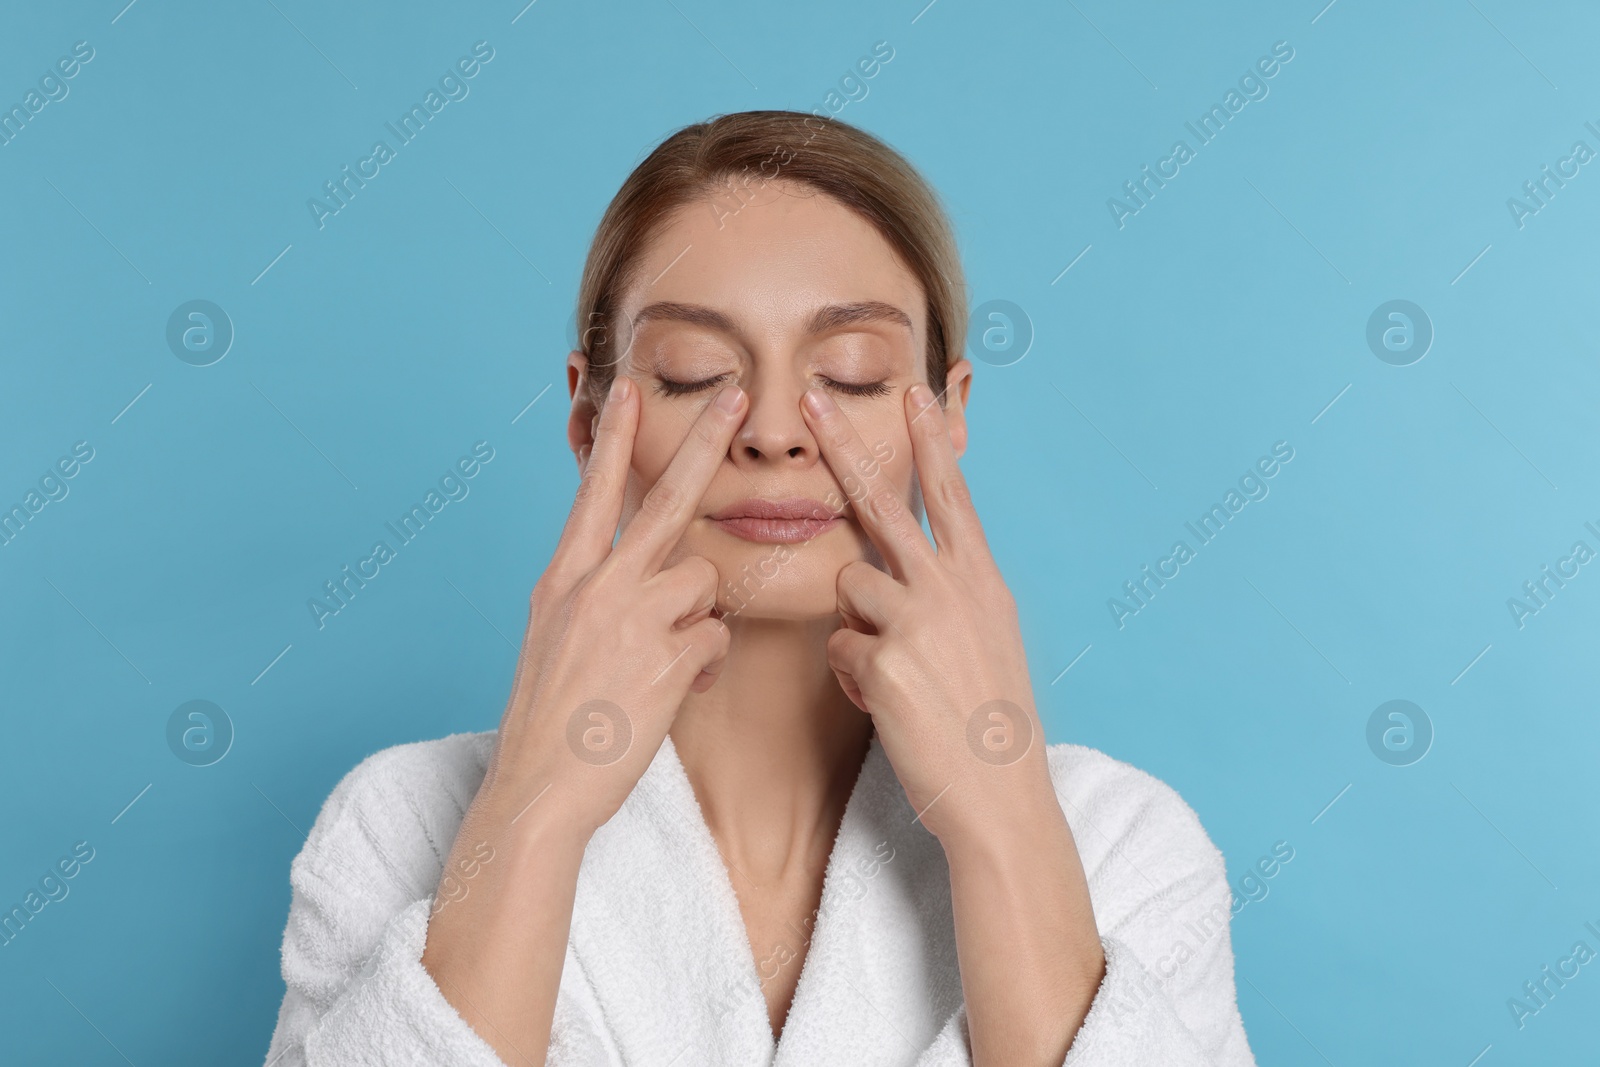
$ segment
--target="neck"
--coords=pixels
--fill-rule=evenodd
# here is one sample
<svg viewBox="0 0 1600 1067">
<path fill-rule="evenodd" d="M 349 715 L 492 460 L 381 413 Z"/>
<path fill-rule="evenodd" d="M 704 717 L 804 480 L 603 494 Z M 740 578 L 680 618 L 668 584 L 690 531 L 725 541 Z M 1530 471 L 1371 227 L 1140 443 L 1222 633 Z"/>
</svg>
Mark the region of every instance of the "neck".
<svg viewBox="0 0 1600 1067">
<path fill-rule="evenodd" d="M 688 693 L 669 734 L 724 858 L 757 884 L 766 884 L 829 852 L 869 743 L 872 723 L 844 694 L 827 662 L 826 641 L 841 621 L 837 615 L 803 621 L 727 617 L 732 641 L 717 683 L 706 693 Z"/>
</svg>

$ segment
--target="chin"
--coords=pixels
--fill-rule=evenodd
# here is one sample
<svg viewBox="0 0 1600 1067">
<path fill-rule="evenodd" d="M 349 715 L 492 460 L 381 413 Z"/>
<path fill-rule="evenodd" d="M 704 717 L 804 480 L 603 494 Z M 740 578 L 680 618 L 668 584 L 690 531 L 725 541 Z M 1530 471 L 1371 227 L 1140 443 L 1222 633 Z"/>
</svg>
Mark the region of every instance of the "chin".
<svg viewBox="0 0 1600 1067">
<path fill-rule="evenodd" d="M 709 560 L 718 570 L 717 612 L 725 617 L 773 619 L 798 621 L 824 618 L 838 613 L 837 586 L 839 570 L 854 560 L 863 558 L 851 538 L 825 536 L 806 543 L 741 542 L 718 535 L 716 544 L 702 543 L 690 551 Z"/>
<path fill-rule="evenodd" d="M 725 622 L 731 623 L 737 620 L 756 620 L 802 622 L 821 619 L 838 614 L 837 599 L 833 595 L 824 596 L 815 591 L 799 595 L 779 594 L 774 591 L 764 591 L 753 597 L 736 595 L 723 597 L 719 595 L 718 612 Z"/>
</svg>

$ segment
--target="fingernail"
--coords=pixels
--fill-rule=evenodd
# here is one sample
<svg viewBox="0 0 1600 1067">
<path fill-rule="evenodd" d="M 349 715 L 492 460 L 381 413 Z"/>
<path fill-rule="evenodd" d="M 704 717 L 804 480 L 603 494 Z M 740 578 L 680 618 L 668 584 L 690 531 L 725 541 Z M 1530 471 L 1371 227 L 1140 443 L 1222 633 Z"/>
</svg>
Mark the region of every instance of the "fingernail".
<svg viewBox="0 0 1600 1067">
<path fill-rule="evenodd" d="M 720 392 L 716 401 L 718 409 L 730 414 L 737 412 L 742 398 L 742 390 L 736 386 L 729 386 Z"/>
<path fill-rule="evenodd" d="M 827 413 L 832 408 L 832 401 L 821 389 L 811 388 L 804 395 L 804 400 L 814 415 L 821 416 Z"/>
<path fill-rule="evenodd" d="M 625 397 L 628 386 L 629 379 L 623 375 L 618 375 L 614 379 L 609 391 L 608 399 L 613 400 L 620 400 Z"/>
<path fill-rule="evenodd" d="M 926 408 L 933 400 L 933 396 L 929 387 L 921 383 L 915 383 L 910 389 L 912 402 L 919 409 Z"/>
</svg>

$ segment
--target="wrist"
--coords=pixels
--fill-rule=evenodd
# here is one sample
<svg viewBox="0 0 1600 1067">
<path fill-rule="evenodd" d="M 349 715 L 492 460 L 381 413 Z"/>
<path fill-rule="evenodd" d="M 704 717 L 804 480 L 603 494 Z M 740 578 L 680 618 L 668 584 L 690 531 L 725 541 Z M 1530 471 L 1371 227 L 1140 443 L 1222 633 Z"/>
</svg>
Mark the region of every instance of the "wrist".
<svg viewBox="0 0 1600 1067">
<path fill-rule="evenodd" d="M 1062 831 L 1071 834 L 1047 770 L 1037 775 L 1026 774 L 1006 783 L 1004 788 L 977 789 L 973 783 L 965 802 L 951 804 L 939 820 L 923 819 L 951 860 L 969 855 L 982 863 L 1037 851 L 1041 836 L 1052 837 Z M 939 804 L 956 800 L 956 789 Z M 1006 772 L 1022 771 L 1018 768 L 1005 768 Z"/>
<path fill-rule="evenodd" d="M 551 843 L 572 845 L 580 849 L 622 806 L 639 776 L 625 760 L 599 765 L 587 763 L 573 753 L 565 735 L 515 738 L 503 735 L 488 768 L 475 805 L 483 807 L 508 834 L 536 833 Z"/>
<path fill-rule="evenodd" d="M 592 808 L 570 783 L 549 775 L 510 780 L 500 779 L 474 802 L 474 819 L 508 848 L 519 851 L 532 851 L 544 855 L 581 857 L 595 831 L 605 820 L 596 821 Z"/>
</svg>

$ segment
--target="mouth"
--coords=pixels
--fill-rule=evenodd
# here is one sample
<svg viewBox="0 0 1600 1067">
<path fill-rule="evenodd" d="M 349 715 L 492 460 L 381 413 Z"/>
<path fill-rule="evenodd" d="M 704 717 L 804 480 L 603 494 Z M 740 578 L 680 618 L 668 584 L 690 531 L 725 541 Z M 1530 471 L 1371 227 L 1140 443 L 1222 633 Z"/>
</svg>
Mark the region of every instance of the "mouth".
<svg viewBox="0 0 1600 1067">
<path fill-rule="evenodd" d="M 843 519 L 820 502 L 809 498 L 793 497 L 781 500 L 746 499 L 720 509 L 707 517 L 719 528 L 732 535 L 748 541 L 763 543 L 804 543 L 842 523 Z"/>
</svg>

